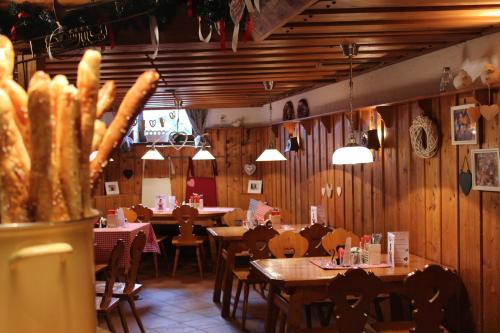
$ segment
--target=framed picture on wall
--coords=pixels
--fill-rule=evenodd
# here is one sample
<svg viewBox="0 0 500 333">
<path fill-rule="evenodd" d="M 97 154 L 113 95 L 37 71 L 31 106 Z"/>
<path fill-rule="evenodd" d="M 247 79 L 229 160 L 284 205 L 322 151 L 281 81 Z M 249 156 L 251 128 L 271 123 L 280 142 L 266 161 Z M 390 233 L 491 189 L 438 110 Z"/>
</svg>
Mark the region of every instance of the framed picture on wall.
<svg viewBox="0 0 500 333">
<path fill-rule="evenodd" d="M 262 192 L 262 180 L 249 180 L 248 185 L 247 191 L 248 193 L 257 194 L 261 194 Z"/>
<path fill-rule="evenodd" d="M 473 184 L 472 188 L 475 190 L 488 191 L 500 191 L 500 154 L 498 148 L 492 148 L 488 149 L 471 149 L 471 156 L 472 174 Z"/>
<path fill-rule="evenodd" d="M 462 105 L 451 107 L 451 128 L 452 144 L 455 145 L 473 144 L 477 144 L 478 140 L 478 126 L 477 121 L 473 121 L 469 115 L 468 109 L 476 106 L 473 104 L 465 104 Z"/>
<path fill-rule="evenodd" d="M 105 187 L 106 195 L 116 195 L 120 194 L 119 190 L 119 186 L 117 181 L 112 181 L 114 182 L 105 182 Z"/>
</svg>

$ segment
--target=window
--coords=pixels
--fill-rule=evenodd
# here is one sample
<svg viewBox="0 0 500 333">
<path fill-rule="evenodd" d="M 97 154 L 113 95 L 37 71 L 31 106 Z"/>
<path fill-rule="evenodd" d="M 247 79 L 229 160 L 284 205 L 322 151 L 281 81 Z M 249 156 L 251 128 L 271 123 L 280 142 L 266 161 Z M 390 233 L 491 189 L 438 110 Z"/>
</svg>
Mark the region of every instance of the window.
<svg viewBox="0 0 500 333">
<path fill-rule="evenodd" d="M 175 131 L 183 132 L 189 135 L 192 135 L 192 127 L 185 109 L 180 109 L 179 111 L 175 110 L 151 110 L 143 112 L 143 118 L 145 122 L 145 131 L 144 133 L 149 142 L 164 142 L 168 141 L 168 137 L 171 132 L 177 132 Z M 178 130 L 177 127 L 177 120 L 178 122 Z"/>
</svg>

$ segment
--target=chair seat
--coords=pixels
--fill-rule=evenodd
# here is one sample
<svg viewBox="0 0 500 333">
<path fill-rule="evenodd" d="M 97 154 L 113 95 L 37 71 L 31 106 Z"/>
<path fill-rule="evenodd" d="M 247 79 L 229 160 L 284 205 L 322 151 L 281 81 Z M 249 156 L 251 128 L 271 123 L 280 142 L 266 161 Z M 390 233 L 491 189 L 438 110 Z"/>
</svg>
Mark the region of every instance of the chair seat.
<svg viewBox="0 0 500 333">
<path fill-rule="evenodd" d="M 119 304 L 120 300 L 119 298 L 111 298 L 111 300 L 107 308 L 101 308 L 100 306 L 102 301 L 102 297 L 100 296 L 96 296 L 95 299 L 96 308 L 98 312 L 103 312 L 108 311 L 114 308 Z"/>
<path fill-rule="evenodd" d="M 234 269 L 233 272 L 234 276 L 240 281 L 247 281 L 250 273 L 250 270 L 247 268 L 237 268 L 239 269 Z"/>
<path fill-rule="evenodd" d="M 113 287 L 113 296 L 119 297 L 125 295 L 124 290 L 126 284 L 123 282 L 115 282 L 114 286 Z M 106 281 L 96 281 L 96 294 L 101 296 L 104 292 L 105 286 Z M 134 284 L 134 288 L 132 290 L 129 294 L 129 295 L 133 295 L 139 292 L 142 288 L 142 284 Z"/>
<path fill-rule="evenodd" d="M 156 237 L 156 242 L 159 243 L 160 243 L 168 239 L 169 236 L 167 235 L 160 235 Z"/>
<path fill-rule="evenodd" d="M 108 268 L 108 264 L 95 264 L 95 274 L 100 273 L 102 271 L 103 271 Z"/>
<path fill-rule="evenodd" d="M 401 321 L 397 322 L 380 322 L 374 323 L 371 325 L 374 330 L 379 333 L 406 333 L 410 332 L 410 329 L 415 327 L 415 323 L 410 321 Z M 444 333 L 450 333 L 443 327 L 442 326 L 443 332 Z"/>
<path fill-rule="evenodd" d="M 191 240 L 181 240 L 178 235 L 177 238 L 176 236 L 172 241 L 172 245 L 177 246 L 199 246 L 203 244 L 204 241 L 205 240 L 200 237 L 195 237 Z"/>
</svg>

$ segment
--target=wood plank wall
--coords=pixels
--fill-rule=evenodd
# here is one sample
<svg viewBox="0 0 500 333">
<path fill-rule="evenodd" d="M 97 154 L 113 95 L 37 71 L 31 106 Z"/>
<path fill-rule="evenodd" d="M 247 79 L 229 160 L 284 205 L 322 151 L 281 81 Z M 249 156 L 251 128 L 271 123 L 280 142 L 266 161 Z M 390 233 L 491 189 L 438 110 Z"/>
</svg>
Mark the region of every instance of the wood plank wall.
<svg viewBox="0 0 500 333">
<path fill-rule="evenodd" d="M 500 147 L 500 116 L 489 122 L 481 121 L 481 143 L 477 145 L 452 146 L 450 138 L 450 106 L 462 104 L 464 95 L 449 95 L 432 98 L 428 112 L 436 121 L 441 131 L 442 143 L 438 156 L 424 161 L 412 153 L 408 132 L 411 120 L 422 112 L 417 101 L 392 105 L 393 127 L 386 127 L 378 114 L 371 108 L 361 110 L 360 125 L 364 130 L 377 128 L 382 138 L 382 148 L 376 154 L 376 162 L 368 165 L 333 167 L 330 162 L 333 151 L 347 143 L 349 124 L 343 114 L 336 114 L 316 118 L 297 126 L 303 148 L 300 152 L 285 153 L 289 161 L 257 164 L 257 172 L 251 177 L 243 173 L 243 165 L 254 161 L 271 139 L 282 152 L 288 138 L 287 129 L 278 125 L 276 138 L 270 127 L 246 129 L 236 128 L 210 129 L 209 133 L 218 167 L 217 188 L 219 205 L 246 208 L 250 197 L 265 200 L 282 209 L 284 222 L 303 223 L 309 221 L 309 206 L 323 205 L 330 225 L 349 229 L 359 234 L 400 230 L 409 230 L 411 251 L 457 269 L 468 291 L 477 332 L 500 332 L 500 193 L 472 191 L 467 197 L 459 189 L 457 179 L 461 164 L 471 148 Z M 135 146 L 131 153 L 115 155 L 115 161 L 105 171 L 105 180 L 119 180 L 122 194 L 141 194 L 143 146 Z M 188 157 L 193 155 L 194 149 L 175 150 L 171 148 L 161 148 L 163 155 L 172 157 L 175 174 L 171 176 L 173 195 L 184 197 Z M 168 162 L 146 161 L 144 168 L 144 177 L 165 177 L 169 175 Z M 246 190 L 248 179 L 263 179 L 263 195 L 247 195 Z M 211 176 L 210 164 L 206 162 L 194 162 L 198 176 Z M 334 187 L 334 193 L 331 198 L 321 196 L 321 188 L 328 183 Z M 121 173 L 127 168 L 134 170 L 134 177 L 126 179 Z M 335 194 L 338 186 L 342 195 Z"/>
</svg>

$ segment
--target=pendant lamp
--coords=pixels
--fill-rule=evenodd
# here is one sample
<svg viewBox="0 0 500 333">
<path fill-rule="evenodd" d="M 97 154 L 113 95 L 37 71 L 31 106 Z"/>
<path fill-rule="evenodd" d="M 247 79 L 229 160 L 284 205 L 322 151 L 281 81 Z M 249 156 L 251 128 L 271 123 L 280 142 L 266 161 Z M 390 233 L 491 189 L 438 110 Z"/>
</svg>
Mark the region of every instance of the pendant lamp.
<svg viewBox="0 0 500 333">
<path fill-rule="evenodd" d="M 258 162 L 285 161 L 286 161 L 286 157 L 278 150 L 274 146 L 273 140 L 269 140 L 268 148 L 264 150 L 261 154 L 256 160 Z M 269 92 L 269 124 L 273 123 L 272 122 L 272 109 L 271 96 L 271 92 L 274 87 L 274 81 L 265 81 L 263 83 L 265 90 Z"/>
<path fill-rule="evenodd" d="M 147 151 L 142 157 L 143 160 L 164 160 L 164 158 L 161 154 L 156 148 L 154 144 L 153 144 L 150 150 Z"/>
<path fill-rule="evenodd" d="M 350 136 L 349 143 L 344 147 L 338 149 L 333 153 L 332 160 L 332 165 L 348 165 L 368 163 L 373 163 L 373 156 L 370 150 L 367 148 L 358 144 L 356 140 L 353 125 L 353 86 L 352 57 L 357 54 L 359 46 L 355 44 L 343 44 L 341 47 L 345 56 L 349 57 L 350 70 L 349 75 L 349 100 L 350 122 L 349 120 L 350 128 Z"/>
<path fill-rule="evenodd" d="M 207 150 L 203 147 L 193 156 L 192 160 L 215 160 L 215 157 Z"/>
</svg>

